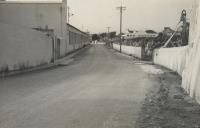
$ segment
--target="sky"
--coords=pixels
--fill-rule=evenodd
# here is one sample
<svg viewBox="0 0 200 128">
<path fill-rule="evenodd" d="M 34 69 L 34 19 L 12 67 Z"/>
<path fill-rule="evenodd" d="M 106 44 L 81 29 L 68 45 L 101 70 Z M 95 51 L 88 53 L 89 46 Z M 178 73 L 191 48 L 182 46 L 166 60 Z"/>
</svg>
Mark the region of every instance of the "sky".
<svg viewBox="0 0 200 128">
<path fill-rule="evenodd" d="M 191 14 L 192 2 L 194 0 L 67 0 L 70 8 L 70 13 L 73 13 L 74 15 L 70 17 L 70 24 L 84 31 L 88 31 L 91 33 L 98 33 L 107 32 L 107 27 L 111 27 L 110 31 L 115 31 L 119 32 L 120 20 L 120 12 L 115 8 L 123 4 L 127 9 L 123 13 L 123 32 L 125 32 L 129 29 L 134 30 L 142 30 L 151 29 L 157 32 L 163 31 L 164 27 L 170 27 L 174 29 L 180 19 L 181 13 L 183 9 L 187 9 L 188 16 L 189 18 Z M 24 1 L 33 1 L 31 0 L 22 0 Z M 49 1 L 55 1 L 57 0 L 47 0 Z M 40 1 L 42 0 L 35 0 Z"/>
<path fill-rule="evenodd" d="M 158 32 L 163 30 L 164 27 L 168 27 L 175 28 L 180 18 L 182 10 L 185 8 L 190 16 L 191 12 L 192 0 L 123 0 L 123 4 L 127 9 L 123 13 L 123 32 L 127 31 L 127 29 L 143 30 L 148 29 L 152 29 Z M 68 0 L 68 6 L 70 6 L 70 12 L 74 14 L 70 19 L 70 23 L 75 26 L 85 31 L 89 31 L 92 33 L 97 33 L 106 32 L 108 26 L 111 27 L 110 31 L 115 31 L 119 32 L 119 10 L 116 9 L 116 7 L 121 5 L 121 0 Z"/>
</svg>

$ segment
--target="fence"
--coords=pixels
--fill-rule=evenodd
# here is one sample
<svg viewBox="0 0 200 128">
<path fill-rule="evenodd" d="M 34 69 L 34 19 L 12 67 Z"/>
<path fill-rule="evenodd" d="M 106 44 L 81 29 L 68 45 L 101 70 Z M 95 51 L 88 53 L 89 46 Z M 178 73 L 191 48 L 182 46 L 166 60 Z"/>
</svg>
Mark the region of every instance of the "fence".
<svg viewBox="0 0 200 128">
<path fill-rule="evenodd" d="M 142 48 L 140 47 L 136 47 L 123 45 L 121 47 L 122 52 L 126 54 L 131 55 L 133 56 L 141 59 L 142 57 Z M 116 50 L 120 51 L 120 45 L 118 44 L 113 44 L 113 48 Z"/>
</svg>

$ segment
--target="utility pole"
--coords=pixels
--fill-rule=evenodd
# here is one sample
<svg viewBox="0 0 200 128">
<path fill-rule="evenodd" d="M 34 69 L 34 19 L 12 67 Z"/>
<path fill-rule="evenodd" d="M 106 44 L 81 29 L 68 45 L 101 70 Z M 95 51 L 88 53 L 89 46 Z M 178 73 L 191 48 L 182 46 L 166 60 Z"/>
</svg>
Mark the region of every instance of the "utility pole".
<svg viewBox="0 0 200 128">
<path fill-rule="evenodd" d="M 110 32 L 110 28 L 112 27 L 107 27 L 108 33 Z"/>
<path fill-rule="evenodd" d="M 69 23 L 70 12 L 70 8 L 71 7 L 67 6 L 67 10 L 68 14 L 67 13 L 68 17 L 67 22 Z"/>
<path fill-rule="evenodd" d="M 187 14 L 186 10 L 183 10 L 181 16 L 181 20 L 183 23 L 182 37 L 182 45 L 184 46 L 188 44 L 188 31 L 187 33 L 188 29 L 187 31 L 188 27 L 187 22 Z"/>
<path fill-rule="evenodd" d="M 73 13 L 70 13 L 70 7 L 68 5 L 67 9 L 68 13 L 68 17 L 67 21 L 68 19 L 68 25 L 70 22 L 70 17 L 74 15 Z"/>
<path fill-rule="evenodd" d="M 117 7 L 118 10 L 120 10 L 120 51 L 121 53 L 122 40 L 122 17 L 123 11 L 127 10 L 126 9 L 126 7 L 124 5 L 123 7 L 121 3 L 121 6 Z"/>
<path fill-rule="evenodd" d="M 109 38 L 109 34 L 110 30 L 111 27 L 107 27 L 108 32 L 107 30 L 108 34 L 107 32 L 107 38 Z"/>
</svg>

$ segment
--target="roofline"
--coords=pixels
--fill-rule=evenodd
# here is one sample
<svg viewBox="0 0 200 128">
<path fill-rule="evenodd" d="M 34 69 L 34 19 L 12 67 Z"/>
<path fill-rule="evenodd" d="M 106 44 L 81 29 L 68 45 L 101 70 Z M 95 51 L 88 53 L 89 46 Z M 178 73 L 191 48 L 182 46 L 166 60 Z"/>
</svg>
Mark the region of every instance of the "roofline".
<svg viewBox="0 0 200 128">
<path fill-rule="evenodd" d="M 64 2 L 60 1 L 0 1 L 0 4 L 61 4 Z"/>
<path fill-rule="evenodd" d="M 71 27 L 84 34 L 89 35 L 88 33 L 84 32 L 79 29 L 68 23 L 66 24 Z"/>
</svg>

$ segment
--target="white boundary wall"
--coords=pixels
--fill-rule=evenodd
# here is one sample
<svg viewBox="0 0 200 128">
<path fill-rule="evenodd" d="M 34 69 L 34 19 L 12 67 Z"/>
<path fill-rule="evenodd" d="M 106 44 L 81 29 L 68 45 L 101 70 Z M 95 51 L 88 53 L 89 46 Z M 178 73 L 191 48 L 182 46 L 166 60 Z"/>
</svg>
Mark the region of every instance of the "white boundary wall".
<svg viewBox="0 0 200 128">
<path fill-rule="evenodd" d="M 121 49 L 122 47 L 122 52 L 126 54 L 131 55 L 133 56 L 141 59 L 142 57 L 142 52 L 141 47 L 137 47 L 129 46 L 122 45 Z M 116 50 L 120 51 L 120 45 L 118 44 L 114 44 L 113 42 L 113 48 Z"/>
<path fill-rule="evenodd" d="M 165 66 L 169 68 L 178 72 L 182 77 L 182 86 L 187 92 L 191 97 L 195 98 L 195 99 L 199 104 L 200 102 L 200 14 L 200 0 L 192 0 L 193 4 L 192 14 L 190 22 L 190 31 L 189 44 L 187 47 L 178 49 L 174 48 L 174 50 L 168 50 L 167 55 L 166 52 L 167 50 L 162 49 L 156 50 L 155 49 L 154 59 L 155 63 Z"/>
<path fill-rule="evenodd" d="M 169 48 L 165 48 L 155 49 L 154 51 L 153 58 L 153 62 L 156 64 L 161 65 L 170 69 L 177 72 L 182 76 L 182 73 L 184 69 L 186 60 L 186 55 L 188 48 L 189 47 L 185 46 L 183 47 Z"/>
<path fill-rule="evenodd" d="M 196 99 L 196 101 L 200 103 L 200 14 L 200 0 L 193 0 L 193 6 L 192 15 L 190 23 L 190 35 L 189 44 L 189 48 L 186 55 L 186 65 L 182 75 L 183 77 L 182 86 L 190 95 Z"/>
</svg>

